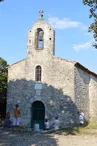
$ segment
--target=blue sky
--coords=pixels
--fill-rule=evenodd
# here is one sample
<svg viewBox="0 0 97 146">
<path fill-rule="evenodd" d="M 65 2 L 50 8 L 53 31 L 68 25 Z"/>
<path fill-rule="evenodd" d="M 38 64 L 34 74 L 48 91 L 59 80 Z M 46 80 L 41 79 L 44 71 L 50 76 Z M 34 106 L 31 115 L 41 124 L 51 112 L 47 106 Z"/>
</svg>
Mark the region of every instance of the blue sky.
<svg viewBox="0 0 97 146">
<path fill-rule="evenodd" d="M 76 61 L 88 68 L 88 69 L 97 73 L 97 50 L 91 46 L 93 39 L 92 33 L 88 33 L 88 26 L 92 23 L 93 19 L 89 19 L 89 9 L 88 7 L 83 5 L 81 0 L 69 0 L 71 1 L 63 0 L 59 1 L 51 0 L 34 0 L 36 1 L 28 0 L 3 0 L 5 1 L 0 3 L 0 57 L 4 58 L 8 63 L 8 64 L 12 64 L 25 58 L 26 58 L 27 33 L 31 27 L 34 22 L 39 18 L 39 10 L 42 9 L 44 10 L 44 19 L 51 24 L 54 29 L 56 33 L 56 39 L 55 44 L 56 50 L 55 52 L 56 56 L 66 59 Z"/>
</svg>

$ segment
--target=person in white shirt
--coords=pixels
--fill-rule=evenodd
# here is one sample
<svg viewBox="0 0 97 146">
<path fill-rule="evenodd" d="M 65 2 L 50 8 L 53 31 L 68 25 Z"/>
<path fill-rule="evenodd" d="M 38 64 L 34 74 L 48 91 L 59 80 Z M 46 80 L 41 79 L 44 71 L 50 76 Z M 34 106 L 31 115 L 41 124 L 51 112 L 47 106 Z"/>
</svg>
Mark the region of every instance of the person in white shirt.
<svg viewBox="0 0 97 146">
<path fill-rule="evenodd" d="M 55 130 L 59 129 L 59 125 L 60 121 L 59 122 L 58 116 L 55 117 L 54 126 Z"/>
<path fill-rule="evenodd" d="M 85 121 L 84 113 L 81 111 L 79 115 L 79 121 L 80 125 L 83 125 Z"/>
<path fill-rule="evenodd" d="M 49 130 L 50 128 L 50 124 L 47 118 L 45 121 L 45 130 Z"/>
</svg>

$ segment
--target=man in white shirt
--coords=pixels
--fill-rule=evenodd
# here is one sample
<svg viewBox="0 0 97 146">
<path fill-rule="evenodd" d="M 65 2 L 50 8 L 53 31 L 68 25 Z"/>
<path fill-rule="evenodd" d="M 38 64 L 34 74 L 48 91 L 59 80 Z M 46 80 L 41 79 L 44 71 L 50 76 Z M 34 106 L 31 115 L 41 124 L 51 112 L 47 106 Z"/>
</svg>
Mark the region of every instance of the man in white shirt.
<svg viewBox="0 0 97 146">
<path fill-rule="evenodd" d="M 47 118 L 45 121 L 45 130 L 49 130 L 50 128 L 50 124 Z"/>
<path fill-rule="evenodd" d="M 60 124 L 58 117 L 59 116 L 55 117 L 55 119 L 54 126 L 55 130 L 59 129 L 59 122 Z"/>
</svg>

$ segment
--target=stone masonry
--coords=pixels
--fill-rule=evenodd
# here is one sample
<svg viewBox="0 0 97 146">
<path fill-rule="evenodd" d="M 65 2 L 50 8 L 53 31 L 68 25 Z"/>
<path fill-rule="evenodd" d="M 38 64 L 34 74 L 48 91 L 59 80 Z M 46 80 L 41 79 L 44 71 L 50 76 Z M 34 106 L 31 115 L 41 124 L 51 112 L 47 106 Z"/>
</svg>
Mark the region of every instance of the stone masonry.
<svg viewBox="0 0 97 146">
<path fill-rule="evenodd" d="M 52 126 L 55 116 L 58 116 L 60 121 L 60 127 L 63 127 L 78 124 L 78 111 L 83 110 L 86 120 L 95 122 L 97 119 L 97 96 L 96 92 L 97 88 L 97 75 L 87 69 L 79 63 L 59 58 L 55 56 L 55 33 L 51 26 L 43 19 L 43 15 L 41 14 L 39 19 L 34 23 L 32 27 L 28 33 L 27 52 L 27 57 L 23 60 L 19 62 L 13 64 L 9 66 L 8 73 L 8 83 L 7 106 L 7 111 L 9 110 L 12 114 L 13 119 L 13 110 L 14 106 L 18 103 L 21 109 L 21 125 L 25 125 L 29 127 L 33 127 L 32 124 L 33 118 L 32 105 L 35 101 L 39 101 L 44 104 L 45 110 L 44 118 L 48 118 Z M 43 31 L 44 34 L 43 39 L 43 46 L 40 50 L 37 46 L 38 41 L 37 32 L 39 29 Z M 41 81 L 37 82 L 35 78 L 36 74 L 35 70 L 37 66 L 41 66 Z"/>
</svg>

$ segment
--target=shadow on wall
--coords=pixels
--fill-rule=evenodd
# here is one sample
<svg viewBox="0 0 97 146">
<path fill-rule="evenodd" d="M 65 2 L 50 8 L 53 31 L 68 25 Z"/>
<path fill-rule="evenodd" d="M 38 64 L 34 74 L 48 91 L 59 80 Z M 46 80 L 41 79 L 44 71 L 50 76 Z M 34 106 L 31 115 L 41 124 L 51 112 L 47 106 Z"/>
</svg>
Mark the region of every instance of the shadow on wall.
<svg viewBox="0 0 97 146">
<path fill-rule="evenodd" d="M 62 90 L 63 89 L 58 89 L 52 86 L 45 83 L 40 84 L 36 86 L 36 85 L 35 81 L 30 80 L 28 81 L 24 79 L 20 79 L 22 80 L 10 81 L 8 84 L 7 103 L 7 111 L 10 111 L 13 116 L 13 109 L 15 105 L 16 104 L 18 103 L 21 109 L 21 119 L 25 124 L 22 125 L 26 125 L 30 126 L 31 124 L 31 118 L 33 115 L 31 107 L 33 102 L 36 101 L 41 101 L 44 103 L 45 109 L 45 113 L 44 118 L 47 117 L 52 125 L 56 115 L 57 117 L 58 115 L 61 125 L 60 123 L 60 128 L 69 127 L 71 127 L 79 124 L 78 115 L 79 112 L 77 107 L 70 96 L 64 94 Z M 41 89 L 34 89 L 36 88 L 40 88 Z M 33 119 L 32 120 L 33 122 Z"/>
</svg>

